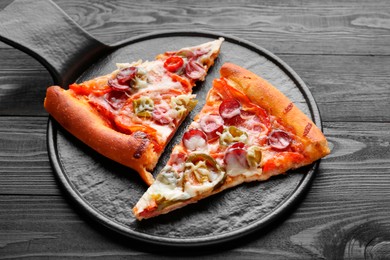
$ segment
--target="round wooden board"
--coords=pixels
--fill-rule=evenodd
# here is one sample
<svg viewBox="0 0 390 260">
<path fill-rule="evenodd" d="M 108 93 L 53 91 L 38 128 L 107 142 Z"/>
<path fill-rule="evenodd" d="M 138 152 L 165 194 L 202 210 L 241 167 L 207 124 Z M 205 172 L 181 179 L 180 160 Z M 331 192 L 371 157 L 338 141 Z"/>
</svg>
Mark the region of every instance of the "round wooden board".
<svg viewBox="0 0 390 260">
<path fill-rule="evenodd" d="M 310 187 L 318 162 L 309 167 L 305 167 L 283 176 L 273 178 L 269 181 L 244 184 L 165 215 L 138 222 L 132 214 L 132 208 L 147 188 L 136 172 L 99 155 L 65 131 L 54 120 L 48 119 L 48 150 L 53 167 L 60 182 L 70 196 L 80 207 L 82 212 L 88 215 L 110 229 L 137 240 L 153 244 L 175 246 L 196 246 L 217 244 L 239 238 L 264 228 L 268 225 L 288 212 L 296 204 L 303 193 Z M 211 69 L 205 81 L 197 85 L 194 90 L 199 102 L 196 108 L 184 122 L 164 153 L 155 171 L 154 176 L 163 167 L 169 156 L 172 146 L 180 140 L 183 132 L 203 106 L 205 98 L 214 78 L 219 78 L 219 69 L 224 62 L 234 63 L 250 70 L 271 82 L 285 94 L 321 128 L 321 121 L 317 106 L 308 88 L 294 71 L 273 54 L 251 43 L 231 36 L 205 32 L 163 32 L 141 36 L 118 44 L 116 50 L 93 65 L 77 80 L 80 82 L 116 70 L 116 63 L 130 62 L 140 59 L 151 60 L 161 52 L 199 44 L 221 37 L 225 38 L 220 55 Z"/>
</svg>

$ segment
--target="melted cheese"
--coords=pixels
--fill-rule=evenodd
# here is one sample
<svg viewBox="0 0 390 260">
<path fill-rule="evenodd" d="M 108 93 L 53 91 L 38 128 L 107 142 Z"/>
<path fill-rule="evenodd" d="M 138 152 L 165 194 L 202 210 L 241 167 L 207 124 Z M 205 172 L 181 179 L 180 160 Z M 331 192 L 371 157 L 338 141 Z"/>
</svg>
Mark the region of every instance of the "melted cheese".
<svg viewBox="0 0 390 260">
<path fill-rule="evenodd" d="M 164 67 L 164 61 L 160 60 L 142 62 L 142 60 L 132 63 L 118 63 L 117 65 L 118 69 L 132 66 L 136 66 L 143 76 L 144 77 L 136 79 L 135 84 L 133 88 L 137 89 L 137 92 L 157 91 L 161 91 L 173 89 L 184 90 L 180 82 L 174 82 L 171 77 L 167 75 L 166 70 Z"/>
<path fill-rule="evenodd" d="M 262 171 L 261 168 L 253 167 L 248 168 L 241 165 L 239 161 L 234 157 L 233 156 L 228 158 L 226 169 L 228 175 L 234 177 L 239 175 L 243 175 L 246 177 L 252 176 L 256 174 L 261 174 Z"/>
<path fill-rule="evenodd" d="M 206 140 L 203 137 L 196 135 L 188 139 L 184 140 L 184 144 L 186 148 L 192 151 L 207 151 L 207 144 Z"/>
<path fill-rule="evenodd" d="M 214 187 L 224 178 L 224 172 L 215 172 L 208 169 L 204 161 L 199 161 L 198 163 L 194 164 L 191 162 L 185 164 L 186 168 L 185 175 L 192 174 L 196 175 L 201 182 L 201 184 L 193 184 L 190 182 L 186 182 L 184 185 L 184 190 L 192 197 L 209 192 L 211 192 Z"/>
<path fill-rule="evenodd" d="M 149 196 L 153 197 L 157 196 L 158 197 L 162 196 L 165 200 L 172 201 L 185 200 L 190 198 L 192 196 L 186 192 L 183 191 L 181 187 L 174 186 L 172 185 L 168 185 L 159 181 L 155 181 L 152 186 L 148 189 L 147 194 L 149 194 Z"/>
<path fill-rule="evenodd" d="M 166 166 L 160 173 L 153 184 L 148 189 L 144 194 L 136 205 L 139 211 L 146 209 L 151 201 L 155 201 L 158 203 L 164 201 L 172 201 L 170 202 L 185 200 L 191 197 L 187 192 L 183 191 L 182 184 L 181 186 L 183 176 L 178 174 L 176 170 L 170 166 Z"/>
<path fill-rule="evenodd" d="M 157 124 L 152 121 L 150 121 L 149 124 L 149 126 L 153 128 L 157 131 L 157 135 L 161 138 L 161 141 L 164 141 L 168 139 L 171 135 L 173 131 L 173 129 L 169 126 L 171 125 L 161 125 Z"/>
</svg>

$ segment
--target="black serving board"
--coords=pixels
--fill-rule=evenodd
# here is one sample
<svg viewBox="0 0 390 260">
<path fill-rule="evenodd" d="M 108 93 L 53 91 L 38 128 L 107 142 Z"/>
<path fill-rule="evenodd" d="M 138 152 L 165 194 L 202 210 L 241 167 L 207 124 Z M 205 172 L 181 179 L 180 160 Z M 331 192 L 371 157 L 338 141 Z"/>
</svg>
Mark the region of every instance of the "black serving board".
<svg viewBox="0 0 390 260">
<path fill-rule="evenodd" d="M 194 246 L 218 244 L 237 239 L 264 228 L 292 210 L 302 195 L 309 187 L 319 162 L 282 176 L 273 178 L 269 181 L 244 184 L 165 215 L 138 222 L 132 214 L 132 208 L 147 188 L 136 172 L 101 156 L 63 130 L 54 120 L 50 119 L 48 123 L 48 150 L 53 167 L 60 182 L 67 192 L 80 207 L 82 212 L 86 213 L 96 221 L 114 231 L 137 240 L 158 245 L 183 246 Z M 261 47 L 235 37 L 208 32 L 164 32 L 145 35 L 119 43 L 111 53 L 101 58 L 82 74 L 76 81 L 80 82 L 116 70 L 116 63 L 131 62 L 139 59 L 153 60 L 156 55 L 162 52 L 199 44 L 221 37 L 225 38 L 220 54 L 205 81 L 197 85 L 194 90 L 199 103 L 184 122 L 164 153 L 154 173 L 155 177 L 168 159 L 172 146 L 180 141 L 182 134 L 193 118 L 201 109 L 214 78 L 219 78 L 219 69 L 224 62 L 231 62 L 250 70 L 266 79 L 276 86 L 286 95 L 321 128 L 321 122 L 317 106 L 308 88 L 295 72 L 276 56 Z"/>
</svg>

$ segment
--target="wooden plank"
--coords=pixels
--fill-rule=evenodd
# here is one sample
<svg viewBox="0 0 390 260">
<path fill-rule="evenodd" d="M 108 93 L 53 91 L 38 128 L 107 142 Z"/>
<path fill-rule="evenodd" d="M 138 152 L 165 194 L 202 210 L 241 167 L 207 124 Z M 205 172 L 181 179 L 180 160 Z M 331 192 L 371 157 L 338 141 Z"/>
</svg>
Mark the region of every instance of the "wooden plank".
<svg viewBox="0 0 390 260">
<path fill-rule="evenodd" d="M 206 30 L 233 35 L 251 41 L 276 53 L 313 54 L 349 54 L 388 55 L 390 51 L 390 36 L 388 32 L 390 24 L 388 3 L 384 0 L 366 1 L 308 1 L 287 3 L 283 1 L 257 1 L 229 2 L 221 4 L 220 1 L 199 1 L 195 3 L 190 1 L 165 1 L 156 3 L 155 1 L 118 1 L 113 3 L 109 2 L 56 0 L 55 2 L 82 27 L 97 38 L 107 43 L 112 43 L 146 33 L 165 30 Z"/>
<path fill-rule="evenodd" d="M 390 196 L 384 196 L 380 199 L 373 197 L 363 199 L 355 194 L 351 193 L 348 199 L 340 199 L 336 193 L 331 197 L 317 196 L 310 191 L 308 195 L 292 212 L 285 215 L 276 223 L 271 224 L 267 232 L 257 232 L 243 239 L 227 245 L 225 249 L 207 248 L 200 251 L 186 250 L 175 250 L 175 256 L 189 256 L 196 257 L 206 252 L 213 252 L 213 259 L 220 259 L 233 256 L 242 259 L 252 259 L 261 255 L 267 258 L 278 259 L 292 258 L 297 259 L 340 259 L 344 257 L 352 259 L 361 259 L 366 254 L 374 255 L 380 259 L 389 254 L 388 242 L 389 243 L 388 231 L 390 227 L 389 210 Z M 4 258 L 47 257 L 77 258 L 102 257 L 130 257 L 147 258 L 157 254 L 168 256 L 172 253 L 171 249 L 145 245 L 123 237 L 108 231 L 85 215 L 68 201 L 56 196 L 0 196 L 0 253 Z"/>
<path fill-rule="evenodd" d="M 306 55 L 281 55 L 280 57 L 297 72 L 308 86 L 317 102 L 322 116 L 322 119 L 326 121 L 390 121 L 390 90 L 388 82 L 388 64 L 390 64 L 390 56 L 362 56 Z"/>
<path fill-rule="evenodd" d="M 49 73 L 44 69 L 42 70 L 4 70 L 0 71 L 0 116 L 9 115 L 14 115 L 18 116 L 21 115 L 46 116 L 49 114 L 44 110 L 43 104 L 46 93 L 46 88 L 52 84 L 52 80 Z"/>
<path fill-rule="evenodd" d="M 0 194 L 27 194 L 44 195 L 49 194 L 58 196 L 59 192 L 49 161 L 46 144 L 46 133 L 47 117 L 0 117 L 0 186 Z"/>
</svg>

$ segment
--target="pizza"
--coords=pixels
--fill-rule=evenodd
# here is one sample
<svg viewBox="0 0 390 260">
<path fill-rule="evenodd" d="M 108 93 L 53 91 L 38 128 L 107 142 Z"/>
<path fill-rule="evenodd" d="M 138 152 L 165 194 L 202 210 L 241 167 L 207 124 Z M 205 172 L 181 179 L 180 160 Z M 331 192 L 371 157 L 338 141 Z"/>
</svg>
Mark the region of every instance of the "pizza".
<svg viewBox="0 0 390 260">
<path fill-rule="evenodd" d="M 155 180 L 151 173 L 168 142 L 174 134 L 180 124 L 197 103 L 191 89 L 199 82 L 204 80 L 209 69 L 213 64 L 219 53 L 223 38 L 221 38 L 195 46 L 187 47 L 174 51 L 170 51 L 157 55 L 154 61 L 140 61 L 117 64 L 118 69 L 109 74 L 88 80 L 84 82 L 71 84 L 67 90 L 57 86 L 51 86 L 47 90 L 44 107 L 57 122 L 65 129 L 80 140 L 99 153 L 119 163 L 136 170 L 149 186 Z"/>
<path fill-rule="evenodd" d="M 258 181 L 264 181 L 275 175 L 284 174 L 289 170 L 308 165 L 330 153 L 326 139 L 320 129 L 292 102 L 281 92 L 264 79 L 241 67 L 230 63 L 225 63 L 220 70 L 221 78 L 213 80 L 213 85 L 209 92 L 204 106 L 184 134 L 179 144 L 174 147 L 171 155 L 166 165 L 157 176 L 155 181 L 142 196 L 133 209 L 134 214 L 138 220 L 146 219 L 166 213 L 245 182 Z"/>
</svg>

